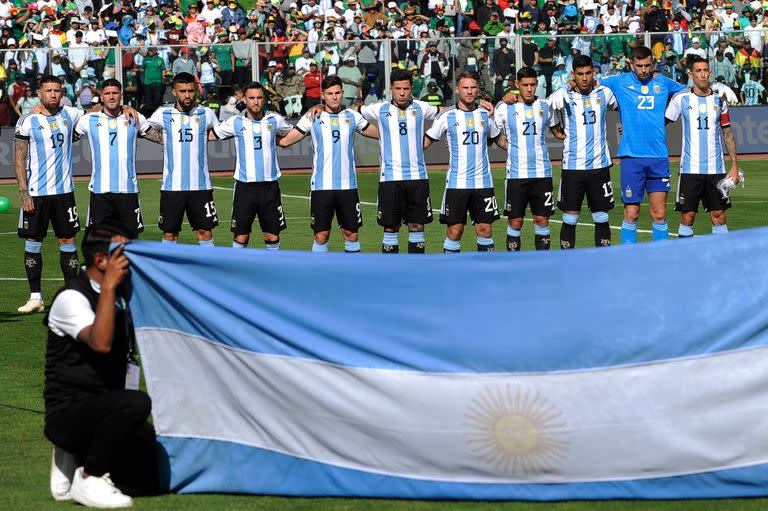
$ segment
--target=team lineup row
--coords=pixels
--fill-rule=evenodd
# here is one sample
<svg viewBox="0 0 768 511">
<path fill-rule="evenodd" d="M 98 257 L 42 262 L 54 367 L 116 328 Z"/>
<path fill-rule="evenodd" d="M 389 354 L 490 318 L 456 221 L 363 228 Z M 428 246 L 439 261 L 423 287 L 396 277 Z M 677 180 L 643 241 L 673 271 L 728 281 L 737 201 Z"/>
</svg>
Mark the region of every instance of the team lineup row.
<svg viewBox="0 0 768 511">
<path fill-rule="evenodd" d="M 237 156 L 232 222 L 233 247 L 247 246 L 253 222 L 258 215 L 267 249 L 279 249 L 279 234 L 286 226 L 281 203 L 277 151 L 310 136 L 314 150 L 310 194 L 314 252 L 326 252 L 334 215 L 338 219 L 347 252 L 360 252 L 358 232 L 362 222 L 355 170 L 354 137 L 358 134 L 380 140 L 381 162 L 377 220 L 384 230 L 382 252 L 397 253 L 399 226 L 408 225 L 408 252 L 424 253 L 424 225 L 433 220 L 423 149 L 445 136 L 450 159 L 439 220 L 447 226 L 443 252 L 458 252 L 468 213 L 475 227 L 478 251 L 494 251 L 491 224 L 500 217 L 490 172 L 488 145 L 495 143 L 507 151 L 504 209 L 507 217 L 507 250 L 519 251 L 522 221 L 529 206 L 535 226 L 535 248 L 550 248 L 549 219 L 557 204 L 563 212 L 560 248 L 573 248 L 580 209 L 585 196 L 595 224 L 595 244 L 601 246 L 611 245 L 608 211 L 615 206 L 609 170 L 612 163 L 607 140 L 606 111 L 618 107 L 623 128 L 621 144 L 621 194 L 625 209 L 621 243 L 636 243 L 636 223 L 646 191 L 653 221 L 653 239 L 668 238 L 665 210 L 670 176 L 664 124 L 682 117 L 683 143 L 677 209 L 681 211 L 680 236 L 689 236 L 700 200 L 711 217 L 714 232 L 726 232 L 725 212 L 731 201 L 716 186 L 727 177 L 732 185 L 739 179 L 735 144 L 728 119 L 729 88 L 711 83 L 708 62 L 695 59 L 689 70 L 694 86 L 691 91 L 664 76 L 653 76 L 653 55 L 643 46 L 632 52 L 633 71 L 595 82 L 590 59 L 575 59 L 571 82 L 546 99 L 536 99 L 537 72 L 527 67 L 517 73 L 519 96 L 509 95 L 500 105 L 478 104 L 478 79 L 473 73 L 462 73 L 457 80 L 457 106 L 442 109 L 411 98 L 411 76 L 395 71 L 391 81 L 392 101 L 362 106 L 358 111 L 342 107 L 342 80 L 332 75 L 322 82 L 323 105 L 313 108 L 293 127 L 278 114 L 264 110 L 265 94 L 258 82 L 246 86 L 244 113 L 219 124 L 210 108 L 195 105 L 195 78 L 182 72 L 173 79 L 172 90 L 177 103 L 161 107 L 148 118 L 121 106 L 122 86 L 116 79 L 104 82 L 101 111 L 86 113 L 59 105 L 61 90 L 58 80 L 44 81 L 40 89 L 41 112 L 22 117 L 17 124 L 15 165 L 21 198 L 19 236 L 25 238 L 25 265 L 32 295 L 20 312 L 43 310 L 40 281 L 42 239 L 50 221 L 60 242 L 62 271 L 69 279 L 77 273 L 77 258 L 74 239 L 79 228 L 71 170 L 71 143 L 81 136 L 88 137 L 92 158 L 89 217 L 91 222 L 119 221 L 138 234 L 143 229 L 135 169 L 136 137 L 163 144 L 164 158 L 159 224 L 165 242 L 176 243 L 185 213 L 201 245 L 213 245 L 212 231 L 218 224 L 207 162 L 207 141 L 234 138 Z M 564 142 L 562 180 L 557 198 L 554 193 L 545 134 L 547 129 Z M 721 139 L 725 141 L 732 164 L 726 174 Z"/>
</svg>

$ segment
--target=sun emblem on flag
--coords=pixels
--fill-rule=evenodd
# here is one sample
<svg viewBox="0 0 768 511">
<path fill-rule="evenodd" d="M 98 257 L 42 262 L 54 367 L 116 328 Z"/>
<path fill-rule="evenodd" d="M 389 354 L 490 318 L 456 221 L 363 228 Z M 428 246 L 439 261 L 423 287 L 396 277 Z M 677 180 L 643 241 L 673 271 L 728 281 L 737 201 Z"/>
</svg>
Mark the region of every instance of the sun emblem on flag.
<svg viewBox="0 0 768 511">
<path fill-rule="evenodd" d="M 566 456 L 569 443 L 565 437 L 567 424 L 560 410 L 537 390 L 526 389 L 508 384 L 484 389 L 469 405 L 465 413 L 466 441 L 472 452 L 497 471 L 518 476 L 524 476 L 555 468 Z"/>
</svg>

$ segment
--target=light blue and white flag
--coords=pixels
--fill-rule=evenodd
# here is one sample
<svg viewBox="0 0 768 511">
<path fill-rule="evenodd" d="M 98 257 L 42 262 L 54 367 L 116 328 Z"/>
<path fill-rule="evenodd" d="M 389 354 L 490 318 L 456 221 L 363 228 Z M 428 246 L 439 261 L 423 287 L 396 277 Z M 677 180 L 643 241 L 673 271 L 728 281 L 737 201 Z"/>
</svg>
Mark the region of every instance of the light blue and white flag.
<svg viewBox="0 0 768 511">
<path fill-rule="evenodd" d="M 356 496 L 443 499 L 531 499 L 694 498 L 768 495 L 768 228 L 728 234 L 728 236 L 565 252 L 482 255 L 392 257 L 372 254 L 355 257 L 284 252 L 276 256 L 265 252 L 139 242 L 126 246 L 132 262 L 132 309 L 158 436 L 170 457 L 171 489 L 181 492 L 225 492 L 314 496 Z"/>
</svg>

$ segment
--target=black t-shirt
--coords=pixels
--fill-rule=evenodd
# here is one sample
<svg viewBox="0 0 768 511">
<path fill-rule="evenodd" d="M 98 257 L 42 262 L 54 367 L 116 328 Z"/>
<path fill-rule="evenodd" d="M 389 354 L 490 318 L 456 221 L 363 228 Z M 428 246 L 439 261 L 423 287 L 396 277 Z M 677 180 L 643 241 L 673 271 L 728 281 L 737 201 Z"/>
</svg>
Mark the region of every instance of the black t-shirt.
<svg viewBox="0 0 768 511">
<path fill-rule="evenodd" d="M 86 344 L 68 335 L 58 335 L 49 329 L 46 354 L 44 395 L 46 416 L 65 408 L 80 397 L 124 388 L 127 364 L 128 342 L 125 311 L 118 309 L 115 319 L 115 330 L 110 353 L 103 354 L 95 352 Z M 66 289 L 71 289 L 80 293 L 86 297 L 93 311 L 96 311 L 99 295 L 92 287 L 90 281 L 85 272 L 81 271 L 77 278 L 60 291 L 53 300 L 59 299 L 59 294 Z M 43 323 L 48 326 L 48 314 Z"/>
<path fill-rule="evenodd" d="M 547 44 L 539 50 L 539 54 L 540 58 L 549 59 L 554 59 L 557 55 L 559 53 L 557 47 L 551 47 Z M 549 67 L 553 66 L 554 62 L 544 62 L 540 61 L 539 64 L 543 67 Z"/>
<path fill-rule="evenodd" d="M 528 42 L 523 41 L 522 46 L 522 57 L 524 65 L 531 68 L 534 64 L 535 54 L 539 51 L 538 47 L 539 46 L 532 42 L 526 43 Z"/>
</svg>

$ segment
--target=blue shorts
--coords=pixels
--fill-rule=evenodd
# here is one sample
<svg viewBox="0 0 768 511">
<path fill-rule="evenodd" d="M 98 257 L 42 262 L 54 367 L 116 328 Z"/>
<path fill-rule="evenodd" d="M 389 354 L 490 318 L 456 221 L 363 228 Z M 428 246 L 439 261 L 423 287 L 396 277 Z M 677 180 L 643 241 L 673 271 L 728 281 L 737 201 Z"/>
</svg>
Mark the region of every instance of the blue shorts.
<svg viewBox="0 0 768 511">
<path fill-rule="evenodd" d="M 670 170 L 668 158 L 654 158 L 622 157 L 620 169 L 621 179 L 621 196 L 624 204 L 638 204 L 643 202 L 645 192 L 670 192 Z"/>
</svg>

